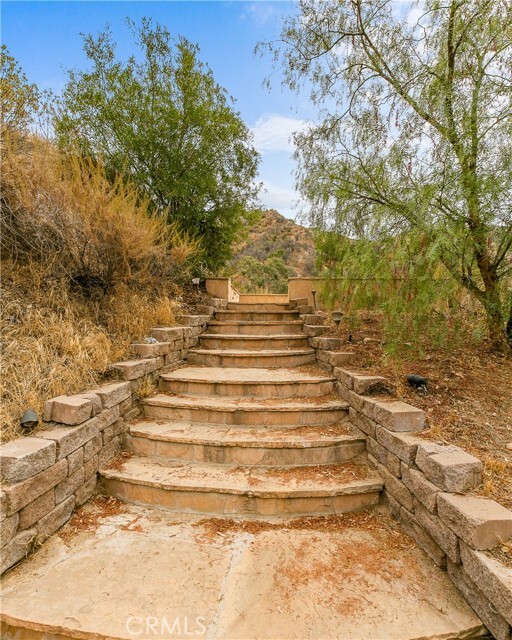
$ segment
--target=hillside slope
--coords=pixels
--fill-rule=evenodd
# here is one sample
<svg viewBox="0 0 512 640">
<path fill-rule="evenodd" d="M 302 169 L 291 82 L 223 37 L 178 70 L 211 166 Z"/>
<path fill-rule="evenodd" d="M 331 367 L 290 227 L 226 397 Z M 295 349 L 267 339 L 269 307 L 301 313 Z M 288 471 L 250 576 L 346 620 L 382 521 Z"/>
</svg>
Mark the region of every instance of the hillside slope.
<svg viewBox="0 0 512 640">
<path fill-rule="evenodd" d="M 292 276 L 313 276 L 315 272 L 315 244 L 312 230 L 297 224 L 292 220 L 286 218 L 275 210 L 266 210 L 262 215 L 259 221 L 251 228 L 247 237 L 235 250 L 234 263 L 244 256 L 250 256 L 262 263 L 273 254 L 280 254 L 284 262 L 293 272 Z"/>
</svg>

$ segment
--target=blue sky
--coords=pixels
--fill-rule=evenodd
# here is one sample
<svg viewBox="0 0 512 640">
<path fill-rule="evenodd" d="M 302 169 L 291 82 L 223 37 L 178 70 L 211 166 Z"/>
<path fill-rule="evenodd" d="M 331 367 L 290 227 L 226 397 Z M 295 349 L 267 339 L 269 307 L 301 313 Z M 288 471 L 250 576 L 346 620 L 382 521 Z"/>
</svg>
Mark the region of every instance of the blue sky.
<svg viewBox="0 0 512 640">
<path fill-rule="evenodd" d="M 166 25 L 173 35 L 183 35 L 200 46 L 202 60 L 209 64 L 217 80 L 236 100 L 236 107 L 255 135 L 255 145 L 262 155 L 260 178 L 266 190 L 260 195 L 264 205 L 278 210 L 288 217 L 295 217 L 294 202 L 298 199 L 293 187 L 293 149 L 289 139 L 291 132 L 305 126 L 307 122 L 315 119 L 315 113 L 305 94 L 298 96 L 282 87 L 280 75 L 274 73 L 270 92 L 262 86 L 263 79 L 273 71 L 270 58 L 255 56 L 253 50 L 258 41 L 266 41 L 278 38 L 283 16 L 295 12 L 295 5 L 291 0 L 275 1 L 187 1 L 133 2 L 61 1 L 39 2 L 8 0 L 1 3 L 1 29 L 2 41 L 19 61 L 29 79 L 40 87 L 60 91 L 65 83 L 67 69 L 73 67 L 83 68 L 87 63 L 83 53 L 80 32 L 97 34 L 109 22 L 118 46 L 118 55 L 124 58 L 132 52 L 131 36 L 124 22 L 127 16 L 136 21 L 145 16 Z"/>
</svg>

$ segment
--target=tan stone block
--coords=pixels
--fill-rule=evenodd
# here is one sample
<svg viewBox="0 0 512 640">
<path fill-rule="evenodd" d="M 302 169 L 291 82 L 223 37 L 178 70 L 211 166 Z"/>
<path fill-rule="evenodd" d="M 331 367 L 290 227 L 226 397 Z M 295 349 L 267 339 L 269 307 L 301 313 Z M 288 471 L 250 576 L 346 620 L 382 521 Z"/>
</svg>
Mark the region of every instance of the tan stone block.
<svg viewBox="0 0 512 640">
<path fill-rule="evenodd" d="M 417 432 L 423 430 L 424 426 L 424 412 L 404 402 L 396 401 L 387 403 L 381 402 L 376 403 L 374 409 L 373 418 L 377 423 L 391 431 L 400 432 Z"/>
<path fill-rule="evenodd" d="M 349 371 L 339 367 L 335 367 L 333 371 L 333 375 L 338 379 L 338 381 L 350 390 L 353 390 L 354 386 L 354 374 Z"/>
<path fill-rule="evenodd" d="M 150 335 L 160 342 L 170 342 L 184 338 L 183 337 L 183 327 L 158 327 L 150 329 Z"/>
<path fill-rule="evenodd" d="M 400 503 L 388 493 L 384 493 L 383 498 L 383 504 L 387 505 L 392 515 L 395 519 L 400 520 L 400 514 L 402 507 Z"/>
<path fill-rule="evenodd" d="M 375 431 L 375 435 L 378 442 L 410 467 L 415 461 L 418 445 L 426 442 L 416 436 L 405 433 L 399 433 L 391 431 L 377 424 Z"/>
<path fill-rule="evenodd" d="M 363 395 L 368 395 L 380 393 L 389 393 L 390 386 L 384 377 L 378 376 L 354 375 L 353 378 L 353 388 L 354 392 Z"/>
<path fill-rule="evenodd" d="M 139 416 L 141 412 L 141 410 L 139 406 L 135 406 L 123 416 L 125 420 L 127 423 L 133 420 Z"/>
<path fill-rule="evenodd" d="M 51 421 L 68 425 L 76 425 L 81 424 L 91 418 L 93 411 L 93 402 L 89 399 L 77 395 L 75 396 L 60 396 L 47 401 L 45 404 L 44 421 Z"/>
<path fill-rule="evenodd" d="M 19 561 L 27 556 L 32 550 L 37 537 L 37 533 L 36 529 L 31 529 L 19 533 L 8 543 L 2 548 L 1 558 L 0 575 Z"/>
<path fill-rule="evenodd" d="M 83 446 L 73 452 L 67 457 L 68 463 L 68 476 L 74 474 L 79 468 L 83 466 L 84 457 L 83 454 Z"/>
<path fill-rule="evenodd" d="M 131 360 L 122 362 L 118 362 L 111 365 L 111 368 L 115 369 L 120 371 L 125 380 L 131 381 L 142 377 L 146 374 L 146 361 L 142 359 Z"/>
<path fill-rule="evenodd" d="M 126 399 L 119 403 L 119 408 L 120 416 L 124 416 L 127 412 L 131 410 L 133 406 L 133 400 L 131 394 L 131 385 L 130 387 L 130 396 L 126 398 Z"/>
<path fill-rule="evenodd" d="M 445 569 L 447 565 L 447 557 L 445 553 L 433 539 L 418 522 L 412 513 L 401 507 L 400 520 L 405 531 L 409 535 L 415 540 L 418 545 L 434 562 L 438 566 Z"/>
<path fill-rule="evenodd" d="M 409 511 L 414 511 L 414 497 L 407 487 L 400 480 L 390 473 L 386 467 L 373 458 L 376 467 L 383 480 L 386 492 L 387 492 L 399 502 Z"/>
<path fill-rule="evenodd" d="M 313 314 L 303 314 L 304 325 L 310 325 L 308 326 L 322 325 L 324 322 L 324 317 L 319 315 Z"/>
<path fill-rule="evenodd" d="M 93 417 L 102 411 L 103 407 L 102 406 L 101 400 L 99 396 L 93 392 L 80 393 L 79 395 L 83 398 L 91 401 L 92 405 L 92 410 L 91 417 Z"/>
<path fill-rule="evenodd" d="M 57 505 L 73 494 L 84 482 L 84 470 L 82 466 L 75 473 L 64 480 L 55 487 L 55 499 Z"/>
<path fill-rule="evenodd" d="M 156 343 L 134 343 L 130 345 L 131 352 L 137 355 L 141 358 L 147 359 L 150 358 L 154 358 L 167 355 L 172 347 L 172 343 L 164 342 L 158 342 Z"/>
<path fill-rule="evenodd" d="M 99 466 L 99 456 L 96 454 L 91 457 L 84 465 L 83 470 L 84 468 L 84 477 L 86 480 L 90 478 L 98 472 Z"/>
<path fill-rule="evenodd" d="M 343 340 L 339 338 L 333 337 L 319 336 L 321 337 L 314 337 L 309 340 L 311 346 L 318 349 L 330 351 L 342 348 L 343 344 Z"/>
<path fill-rule="evenodd" d="M 327 354 L 327 362 L 334 367 L 337 367 L 349 364 L 353 360 L 354 356 L 354 352 L 346 352 L 332 351 L 330 352 L 323 352 Z"/>
<path fill-rule="evenodd" d="M 38 542 L 41 543 L 47 539 L 69 520 L 73 511 L 75 503 L 75 498 L 72 496 L 66 500 L 58 504 L 56 508 L 38 522 L 37 527 L 37 532 Z"/>
<path fill-rule="evenodd" d="M 375 422 L 365 416 L 354 409 L 355 408 L 349 407 L 349 414 L 351 421 L 356 427 L 362 431 L 367 435 L 375 439 L 377 426 Z"/>
<path fill-rule="evenodd" d="M 495 609 L 492 602 L 488 599 L 464 571 L 463 567 L 449 560 L 447 567 L 448 575 L 467 601 L 477 614 L 496 640 L 510 640 L 510 625 Z"/>
<path fill-rule="evenodd" d="M 483 466 L 481 461 L 455 446 L 443 446 L 432 443 L 425 443 L 418 446 L 416 458 L 416 464 L 429 480 L 446 492 L 464 493 L 476 487 L 481 483 Z"/>
<path fill-rule="evenodd" d="M 184 326 L 190 327 L 197 326 L 201 323 L 201 316 L 197 315 L 179 315 L 177 318 L 178 323 Z"/>
<path fill-rule="evenodd" d="M 54 441 L 57 445 L 57 460 L 61 459 L 65 457 L 94 438 L 99 432 L 117 420 L 119 416 L 119 410 L 117 405 L 103 412 L 80 426 L 74 427 L 56 427 L 39 432 L 39 437 Z"/>
<path fill-rule="evenodd" d="M 83 458 L 85 463 L 95 455 L 101 449 L 103 445 L 102 440 L 102 433 L 97 433 L 94 437 L 84 444 L 83 449 Z"/>
<path fill-rule="evenodd" d="M 105 446 L 100 450 L 99 455 L 99 466 L 100 468 L 104 466 L 119 452 L 121 445 L 121 440 L 120 436 L 116 436 Z"/>
<path fill-rule="evenodd" d="M 126 422 L 122 419 L 118 419 L 115 423 L 107 427 L 103 431 L 103 446 L 107 444 L 116 436 L 125 433 L 127 430 L 127 426 Z"/>
<path fill-rule="evenodd" d="M 437 496 L 440 491 L 438 487 L 426 479 L 426 478 L 422 472 L 411 468 L 409 466 L 402 462 L 402 480 L 408 488 L 431 513 L 437 513 Z"/>
<path fill-rule="evenodd" d="M 489 554 L 484 552 L 471 549 L 461 541 L 460 546 L 461 557 L 464 569 L 467 574 L 473 583 L 477 584 L 496 610 L 506 619 L 509 624 L 512 624 L 512 567 L 505 565 Z"/>
<path fill-rule="evenodd" d="M 97 484 L 97 479 L 96 475 L 93 475 L 80 487 L 76 490 L 75 495 L 75 508 L 80 506 L 83 504 L 93 496 L 95 492 Z"/>
<path fill-rule="evenodd" d="M 171 365 L 181 360 L 181 356 L 179 351 L 173 351 L 168 354 L 165 358 L 165 364 L 166 366 Z"/>
<path fill-rule="evenodd" d="M 417 521 L 436 542 L 453 562 L 460 563 L 459 540 L 455 533 L 441 521 L 439 517 L 429 512 L 417 499 L 415 503 L 414 513 Z"/>
<path fill-rule="evenodd" d="M 312 337 L 317 337 L 322 335 L 328 331 L 328 327 L 320 325 L 314 325 L 304 324 L 303 330 L 306 335 Z"/>
<path fill-rule="evenodd" d="M 42 495 L 19 511 L 19 531 L 32 527 L 39 520 L 50 512 L 55 506 L 55 489 L 53 488 Z"/>
<path fill-rule="evenodd" d="M 108 384 L 93 390 L 93 392 L 100 397 L 103 409 L 107 409 L 122 402 L 131 396 L 131 389 L 128 382 L 122 382 L 120 383 Z"/>
<path fill-rule="evenodd" d="M 152 358 L 148 358 L 144 360 L 146 367 L 145 373 L 148 374 L 158 370 L 164 366 L 165 361 L 163 356 L 160 356 Z"/>
<path fill-rule="evenodd" d="M 9 543 L 15 535 L 18 529 L 19 519 L 19 511 L 11 516 L 5 518 L 2 522 L 0 526 L 0 546 L 2 547 Z"/>
<path fill-rule="evenodd" d="M 445 493 L 440 493 L 437 498 L 437 504 L 440 518 L 467 544 L 476 549 L 488 549 L 496 546 L 512 537 L 512 512 L 494 501 L 483 497 Z"/>
<path fill-rule="evenodd" d="M 0 446 L 0 476 L 2 481 L 10 484 L 22 481 L 42 471 L 52 465 L 56 459 L 56 447 L 55 443 L 36 437 L 25 437 L 8 442 Z"/>
<path fill-rule="evenodd" d="M 67 460 L 60 460 L 60 461 L 36 475 L 22 482 L 4 488 L 8 501 L 8 515 L 12 515 L 14 512 L 18 511 L 55 486 L 67 476 Z"/>
</svg>

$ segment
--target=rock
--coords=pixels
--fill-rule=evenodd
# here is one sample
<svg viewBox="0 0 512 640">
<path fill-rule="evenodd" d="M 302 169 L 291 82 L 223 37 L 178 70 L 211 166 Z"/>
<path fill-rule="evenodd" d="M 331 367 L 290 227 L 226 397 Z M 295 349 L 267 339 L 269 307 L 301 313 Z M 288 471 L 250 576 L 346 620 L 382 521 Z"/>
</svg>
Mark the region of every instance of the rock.
<svg viewBox="0 0 512 640">
<path fill-rule="evenodd" d="M 41 438 L 31 437 L 26 437 L 11 441 L 0 446 L 0 476 L 3 482 L 11 484 L 23 481 L 51 466 L 56 460 L 56 444 Z"/>
<path fill-rule="evenodd" d="M 419 445 L 416 458 L 416 463 L 428 479 L 446 492 L 463 493 L 467 492 L 479 485 L 481 481 L 483 466 L 481 461 L 455 446 L 446 446 L 426 442 Z"/>
<path fill-rule="evenodd" d="M 68 425 L 78 425 L 88 420 L 93 415 L 93 402 L 89 399 L 79 395 L 75 396 L 60 396 L 50 400 L 45 403 L 44 420 L 56 422 Z"/>
<path fill-rule="evenodd" d="M 391 431 L 400 432 L 417 432 L 423 430 L 424 426 L 424 411 L 403 402 L 397 401 L 395 402 L 383 403 L 379 402 L 375 404 L 373 419 L 378 423 Z"/>
<path fill-rule="evenodd" d="M 459 495 L 448 493 L 440 493 L 437 499 L 438 511 L 441 518 L 466 544 L 475 549 L 488 549 L 496 546 L 512 537 L 512 512 L 494 501 L 486 498 L 468 495 Z"/>
</svg>

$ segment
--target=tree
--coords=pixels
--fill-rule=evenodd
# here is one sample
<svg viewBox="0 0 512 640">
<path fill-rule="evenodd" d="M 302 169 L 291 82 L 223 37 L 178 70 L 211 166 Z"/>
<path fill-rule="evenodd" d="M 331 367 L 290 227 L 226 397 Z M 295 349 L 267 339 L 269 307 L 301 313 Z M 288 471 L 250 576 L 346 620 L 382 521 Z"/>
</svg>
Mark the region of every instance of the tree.
<svg viewBox="0 0 512 640">
<path fill-rule="evenodd" d="M 144 19 L 139 27 L 127 21 L 142 55 L 121 61 L 116 58 L 116 47 L 108 28 L 96 38 L 84 35 L 84 50 L 92 65 L 89 71 L 70 70 L 56 123 L 56 132 L 61 145 L 70 146 L 78 143 L 81 152 L 88 156 L 101 157 L 112 174 L 125 171 L 134 183 L 149 194 L 156 210 L 168 209 L 169 221 L 180 224 L 181 229 L 201 239 L 206 265 L 215 270 L 230 256 L 232 242 L 252 208 L 258 189 L 254 182 L 259 158 L 251 143 L 251 134 L 233 105 L 233 99 L 215 82 L 211 70 L 198 60 L 199 48 L 183 38 L 173 40 L 166 28 Z"/>
<path fill-rule="evenodd" d="M 2 45 L 0 49 L 0 92 L 1 120 L 2 130 L 7 129 L 12 132 L 19 132 L 27 129 L 32 122 L 39 107 L 41 95 L 35 84 L 29 83 L 26 76 L 16 60 L 9 52 L 6 46 Z"/>
<path fill-rule="evenodd" d="M 510 282 L 512 271 L 512 4 L 503 0 L 425 0 L 404 15 L 403 4 L 387 0 L 301 0 L 298 14 L 284 21 L 281 41 L 265 45 L 273 52 L 276 64 L 282 63 L 285 83 L 295 90 L 309 82 L 313 102 L 321 108 L 321 123 L 296 136 L 298 165 L 297 185 L 311 206 L 309 216 L 314 224 L 356 237 L 381 238 L 413 232 L 424 239 L 452 277 L 478 300 L 484 308 L 493 347 L 507 351 L 512 344 L 512 312 Z"/>
</svg>

